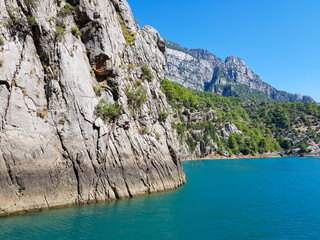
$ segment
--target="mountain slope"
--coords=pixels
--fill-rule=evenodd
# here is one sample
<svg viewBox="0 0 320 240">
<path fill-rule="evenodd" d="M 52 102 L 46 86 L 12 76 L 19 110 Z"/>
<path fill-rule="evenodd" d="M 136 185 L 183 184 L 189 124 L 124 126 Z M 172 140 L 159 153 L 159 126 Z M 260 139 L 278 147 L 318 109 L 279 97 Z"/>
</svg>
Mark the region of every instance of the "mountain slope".
<svg viewBox="0 0 320 240">
<path fill-rule="evenodd" d="M 0 2 L 0 109 L 0 215 L 85 202 L 111 200 L 176 188 L 185 183 L 185 176 L 177 152 L 176 142 L 172 135 L 170 115 L 165 119 L 160 117 L 160 113 L 169 107 L 165 96 L 161 93 L 160 84 L 164 77 L 165 59 L 164 54 L 164 42 L 156 30 L 148 26 L 141 29 L 135 22 L 128 4 L 125 0 L 114 0 L 88 1 L 11 0 Z"/>
<path fill-rule="evenodd" d="M 246 100 L 263 100 L 288 101 L 292 102 L 296 101 L 303 102 L 315 102 L 312 98 L 307 96 L 303 96 L 299 94 L 293 94 L 278 90 L 261 80 L 260 77 L 249 68 L 244 61 L 234 56 L 227 57 L 225 61 L 215 56 L 207 50 L 199 49 L 186 49 L 175 43 L 166 40 L 165 42 L 167 47 L 166 53 L 167 59 L 167 64 L 166 77 L 170 80 L 178 83 L 185 87 L 200 91 L 209 91 L 220 94 L 224 96 L 233 96 L 240 97 Z"/>
<path fill-rule="evenodd" d="M 178 84 L 165 79 L 162 84 L 162 90 L 166 95 L 169 103 L 175 111 L 173 125 L 180 144 L 180 153 L 185 159 L 212 158 L 236 155 L 237 157 L 266 155 L 271 156 L 276 156 L 304 154 L 316 155 L 320 155 L 320 106 L 315 103 L 304 103 L 296 102 L 292 103 L 266 102 L 262 103 L 246 102 L 240 98 L 230 97 L 224 97 L 220 95 L 209 92 L 203 92 L 192 90 L 182 87 Z"/>
</svg>

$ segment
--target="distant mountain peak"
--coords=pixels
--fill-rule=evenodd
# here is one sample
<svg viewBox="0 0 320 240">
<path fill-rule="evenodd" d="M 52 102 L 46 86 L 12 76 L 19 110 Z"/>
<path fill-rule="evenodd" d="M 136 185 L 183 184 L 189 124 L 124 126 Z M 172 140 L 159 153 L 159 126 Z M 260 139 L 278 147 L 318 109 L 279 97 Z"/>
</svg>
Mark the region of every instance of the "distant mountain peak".
<svg viewBox="0 0 320 240">
<path fill-rule="evenodd" d="M 228 56 L 225 60 L 225 63 L 231 63 L 240 64 L 240 63 L 245 65 L 247 66 L 245 62 L 242 59 L 232 55 Z"/>
<path fill-rule="evenodd" d="M 315 102 L 311 97 L 298 94 L 293 94 L 283 91 L 278 90 L 261 80 L 259 76 L 252 71 L 246 63 L 242 59 L 232 55 L 228 56 L 224 61 L 207 50 L 198 48 L 192 49 L 185 48 L 178 44 L 167 40 L 164 41 L 167 47 L 166 56 L 167 54 L 167 64 L 166 77 L 170 80 L 178 83 L 185 87 L 196 90 L 203 91 L 211 91 L 226 96 L 233 96 L 240 97 L 246 100 L 263 100 L 288 101 L 311 102 Z"/>
</svg>

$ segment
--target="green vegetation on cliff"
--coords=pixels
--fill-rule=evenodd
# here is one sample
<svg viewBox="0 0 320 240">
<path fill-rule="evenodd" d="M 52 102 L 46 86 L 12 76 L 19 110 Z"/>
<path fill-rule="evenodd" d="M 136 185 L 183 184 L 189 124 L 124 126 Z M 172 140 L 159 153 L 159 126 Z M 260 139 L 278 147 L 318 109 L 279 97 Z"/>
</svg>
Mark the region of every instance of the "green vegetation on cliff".
<svg viewBox="0 0 320 240">
<path fill-rule="evenodd" d="M 169 103 L 175 110 L 176 124 L 173 124 L 181 144 L 186 143 L 190 152 L 195 152 L 197 145 L 203 141 L 205 148 L 211 147 L 217 153 L 223 155 L 243 154 L 244 155 L 271 152 L 280 152 L 293 153 L 297 151 L 304 152 L 310 151 L 309 145 L 310 141 L 318 144 L 320 140 L 320 127 L 319 123 L 320 119 L 320 107 L 313 103 L 301 103 L 295 102 L 291 103 L 287 102 L 283 103 L 273 102 L 246 102 L 240 98 L 236 97 L 224 97 L 220 95 L 209 92 L 201 92 L 192 90 L 182 87 L 178 84 L 165 79 L 162 84 L 162 90 L 167 97 Z M 205 154 L 206 149 L 201 149 L 202 153 Z"/>
</svg>

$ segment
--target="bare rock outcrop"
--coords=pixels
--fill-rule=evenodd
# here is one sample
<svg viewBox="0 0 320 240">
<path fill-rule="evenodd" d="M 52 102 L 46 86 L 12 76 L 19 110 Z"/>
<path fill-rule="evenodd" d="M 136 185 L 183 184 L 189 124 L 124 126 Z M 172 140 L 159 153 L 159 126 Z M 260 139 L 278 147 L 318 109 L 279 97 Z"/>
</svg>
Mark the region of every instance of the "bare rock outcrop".
<svg viewBox="0 0 320 240">
<path fill-rule="evenodd" d="M 176 142 L 172 136 L 171 115 L 166 119 L 159 118 L 159 111 L 170 108 L 160 89 L 165 67 L 164 42 L 156 30 L 148 26 L 141 29 L 135 22 L 128 4 L 125 0 L 84 1 L 80 0 L 67 1 L 37 0 L 9 0 L 0 2 L 0 38 L 0 63 L 0 215 L 12 212 L 35 210 L 63 205 L 96 201 L 105 201 L 176 188 L 185 183 L 185 177 L 181 163 L 176 150 Z M 96 107 L 102 99 L 106 106 L 120 107 L 120 115 L 109 117 L 97 116 Z M 144 99 L 138 107 L 130 97 L 130 91 L 140 90 Z M 148 77 L 144 76 L 143 67 L 150 71 Z"/>
<path fill-rule="evenodd" d="M 166 55 L 167 57 L 167 62 L 166 77 L 171 81 L 177 82 L 183 86 L 194 90 L 203 91 L 209 91 L 229 97 L 231 96 L 240 97 L 246 100 L 268 100 L 272 99 L 278 101 L 288 101 L 292 102 L 296 101 L 301 102 L 315 102 L 310 96 L 304 96 L 300 94 L 293 94 L 278 90 L 266 83 L 256 74 L 251 70 L 243 60 L 234 56 L 230 56 L 224 61 L 208 51 L 203 49 L 189 49 L 181 47 L 180 45 L 167 40 L 165 40 L 167 47 Z"/>
</svg>

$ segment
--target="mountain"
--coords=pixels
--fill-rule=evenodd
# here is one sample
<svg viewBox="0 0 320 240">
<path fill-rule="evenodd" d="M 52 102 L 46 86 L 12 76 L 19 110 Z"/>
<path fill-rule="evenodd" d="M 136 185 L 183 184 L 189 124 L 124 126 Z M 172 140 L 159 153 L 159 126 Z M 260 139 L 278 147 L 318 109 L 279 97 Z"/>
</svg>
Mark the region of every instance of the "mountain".
<svg viewBox="0 0 320 240">
<path fill-rule="evenodd" d="M 220 94 L 224 96 L 231 96 L 240 97 L 246 100 L 253 100 L 264 101 L 273 100 L 282 102 L 286 101 L 295 102 L 293 101 L 304 102 L 315 102 L 310 96 L 303 96 L 300 94 L 293 94 L 278 90 L 261 80 L 259 76 L 250 69 L 243 60 L 234 56 L 230 56 L 224 61 L 206 50 L 200 49 L 188 49 L 181 47 L 179 44 L 164 40 L 167 48 L 166 52 L 167 62 L 166 77 L 170 80 L 178 83 L 185 87 L 200 91 L 208 91 Z"/>
<path fill-rule="evenodd" d="M 160 86 L 164 78 L 165 58 L 164 54 L 165 47 L 164 42 L 156 30 L 149 26 L 140 29 L 135 21 L 128 3 L 124 0 L 79 1 L 19 0 L 0 1 L 0 187 L 0 215 L 74 204 L 113 200 L 177 188 L 185 183 L 185 175 L 178 155 L 176 141 L 172 134 L 170 113 L 162 114 L 170 108 Z"/>
</svg>

